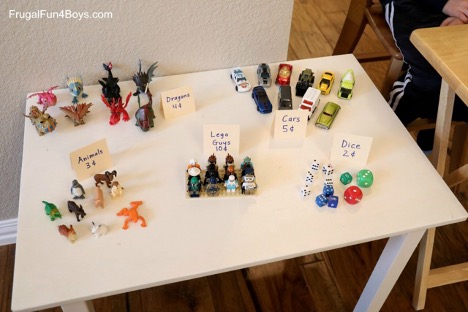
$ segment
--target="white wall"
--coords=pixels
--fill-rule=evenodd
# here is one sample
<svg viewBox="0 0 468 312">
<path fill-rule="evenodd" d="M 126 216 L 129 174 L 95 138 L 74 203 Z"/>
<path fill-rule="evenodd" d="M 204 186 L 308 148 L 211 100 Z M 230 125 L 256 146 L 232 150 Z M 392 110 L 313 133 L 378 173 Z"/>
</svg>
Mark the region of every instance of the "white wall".
<svg viewBox="0 0 468 312">
<path fill-rule="evenodd" d="M 0 220 L 15 218 L 17 214 L 21 167 L 23 130 L 25 119 L 22 115 L 27 93 L 44 90 L 55 84 L 65 88 L 65 76 L 81 74 L 86 85 L 97 84 L 97 80 L 105 76 L 101 63 L 111 61 L 114 65 L 114 73 L 121 81 L 129 80 L 136 71 L 139 57 L 146 65 L 159 60 L 157 76 L 247 65 L 286 60 L 289 38 L 293 0 L 231 0 L 227 1 L 213 0 L 152 0 L 133 1 L 119 0 L 85 0 L 79 1 L 45 0 L 29 1 L 1 0 L 0 5 L 0 51 L 2 58 L 0 65 L 0 105 L 2 112 L 0 116 Z M 31 12 L 39 10 L 54 11 L 69 10 L 75 14 L 79 12 L 111 12 L 114 16 L 110 19 L 32 19 L 28 21 L 14 17 L 21 12 Z M 37 183 L 47 183 L 47 178 L 37 176 Z"/>
</svg>

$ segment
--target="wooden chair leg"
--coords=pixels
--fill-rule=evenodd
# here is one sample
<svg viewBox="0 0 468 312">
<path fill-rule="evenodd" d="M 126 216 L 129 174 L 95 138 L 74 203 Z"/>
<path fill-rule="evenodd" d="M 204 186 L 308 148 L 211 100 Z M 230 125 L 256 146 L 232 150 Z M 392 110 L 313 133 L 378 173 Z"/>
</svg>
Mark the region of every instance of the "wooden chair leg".
<svg viewBox="0 0 468 312">
<path fill-rule="evenodd" d="M 363 33 L 365 28 L 366 22 L 364 11 L 367 5 L 366 1 L 351 0 L 350 5 L 348 9 L 348 13 L 336 45 L 332 55 L 338 55 L 352 53 Z"/>
<path fill-rule="evenodd" d="M 419 251 L 417 267 L 414 292 L 413 295 L 413 306 L 415 310 L 420 310 L 424 309 L 425 304 L 428 285 L 428 279 L 430 270 L 433 248 L 436 228 L 431 228 L 433 229 L 428 229 L 426 233 L 423 237 L 420 244 Z"/>
</svg>

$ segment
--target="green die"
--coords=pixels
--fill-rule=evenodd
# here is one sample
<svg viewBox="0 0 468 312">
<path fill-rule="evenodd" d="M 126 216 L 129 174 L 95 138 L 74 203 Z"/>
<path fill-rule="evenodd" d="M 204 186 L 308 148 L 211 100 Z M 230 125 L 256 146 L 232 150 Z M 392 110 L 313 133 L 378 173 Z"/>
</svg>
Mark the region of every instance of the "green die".
<svg viewBox="0 0 468 312">
<path fill-rule="evenodd" d="M 342 174 L 341 173 L 340 180 L 343 184 L 344 185 L 345 185 L 349 184 L 352 180 L 353 179 L 350 173 L 348 172 L 346 172 Z"/>
<path fill-rule="evenodd" d="M 374 178 L 373 179 L 373 174 L 370 170 L 366 169 L 362 169 L 364 170 L 360 170 L 357 174 L 357 185 L 362 188 L 367 188 L 371 186 L 372 186 Z"/>
</svg>

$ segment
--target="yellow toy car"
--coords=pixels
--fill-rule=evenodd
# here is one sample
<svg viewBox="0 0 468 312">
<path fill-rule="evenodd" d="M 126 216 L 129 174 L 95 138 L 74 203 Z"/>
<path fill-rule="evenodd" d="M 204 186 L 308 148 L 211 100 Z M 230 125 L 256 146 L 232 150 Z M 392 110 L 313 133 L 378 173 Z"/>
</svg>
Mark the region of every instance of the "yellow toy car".
<svg viewBox="0 0 468 312">
<path fill-rule="evenodd" d="M 321 91 L 321 93 L 326 95 L 330 93 L 332 87 L 335 79 L 334 74 L 330 72 L 324 72 L 320 80 L 317 88 Z"/>
</svg>

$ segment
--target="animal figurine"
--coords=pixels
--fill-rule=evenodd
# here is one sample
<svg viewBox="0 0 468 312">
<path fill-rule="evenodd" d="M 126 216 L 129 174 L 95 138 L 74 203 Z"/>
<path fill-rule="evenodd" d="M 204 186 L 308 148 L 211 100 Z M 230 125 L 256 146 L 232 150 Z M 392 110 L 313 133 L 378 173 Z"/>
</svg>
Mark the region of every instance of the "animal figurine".
<svg viewBox="0 0 468 312">
<path fill-rule="evenodd" d="M 83 81 L 81 77 L 73 77 L 69 78 L 67 75 L 67 78 L 66 83 L 69 90 L 73 97 L 72 101 L 73 105 L 78 103 L 78 98 L 80 95 L 83 99 L 87 98 L 88 94 L 84 93 L 84 88 Z"/>
<path fill-rule="evenodd" d="M 73 197 L 73 199 L 84 199 L 85 197 L 85 192 L 83 187 L 75 178 L 72 182 L 72 185 L 70 190 L 71 194 Z"/>
<path fill-rule="evenodd" d="M 110 188 L 111 188 L 111 183 L 114 177 L 117 177 L 117 173 L 115 169 L 114 171 L 111 172 L 107 171 L 103 174 L 97 174 L 94 176 L 95 182 L 95 186 L 100 186 L 100 184 L 102 184 L 106 183 L 107 187 Z"/>
<path fill-rule="evenodd" d="M 118 84 L 119 80 L 119 78 L 113 77 L 112 70 L 113 66 L 111 62 L 110 61 L 107 65 L 103 63 L 103 67 L 108 73 L 108 77 L 106 78 L 102 78 L 102 80 L 98 80 L 102 87 L 102 95 L 109 101 L 107 102 L 112 102 L 114 99 L 117 103 L 120 98 L 121 100 L 120 92 L 120 88 Z"/>
<path fill-rule="evenodd" d="M 59 225 L 58 228 L 59 233 L 64 236 L 68 238 L 68 240 L 72 242 L 73 243 L 76 241 L 77 237 L 77 235 L 73 227 L 73 225 L 70 225 L 69 229 L 66 225 Z"/>
<path fill-rule="evenodd" d="M 122 228 L 125 230 L 128 228 L 128 224 L 131 220 L 133 223 L 137 223 L 139 219 L 140 220 L 142 221 L 141 226 L 141 227 L 145 227 L 147 226 L 146 222 L 144 218 L 138 214 L 137 210 L 139 206 L 144 202 L 141 201 L 134 201 L 130 203 L 131 207 L 130 209 L 128 208 L 124 208 L 117 213 L 117 216 L 127 216 L 128 218 L 126 219 Z"/>
<path fill-rule="evenodd" d="M 67 203 L 68 209 L 71 214 L 71 212 L 75 213 L 76 218 L 78 222 L 82 221 L 80 219 L 80 216 L 82 220 L 86 215 L 86 214 L 81 204 L 79 207 L 74 201 L 68 201 Z"/>
<path fill-rule="evenodd" d="M 98 238 L 104 235 L 109 231 L 109 227 L 103 224 L 96 225 L 93 221 L 92 223 L 92 227 L 91 231 L 95 238 Z"/>
<path fill-rule="evenodd" d="M 28 99 L 35 96 L 38 96 L 38 100 L 37 104 L 41 104 L 43 108 L 42 112 L 44 113 L 47 109 L 48 107 L 56 105 L 57 101 L 56 95 L 51 91 L 57 88 L 59 86 L 55 86 L 50 88 L 46 91 L 32 94 L 28 97 Z"/>
<path fill-rule="evenodd" d="M 123 188 L 119 183 L 118 181 L 114 181 L 113 183 L 112 181 L 111 191 L 111 195 L 112 199 L 121 198 L 123 195 Z"/>
<path fill-rule="evenodd" d="M 46 113 L 41 112 L 36 106 L 31 106 L 29 115 L 24 115 L 25 117 L 30 119 L 32 124 L 35 126 L 37 133 L 41 136 L 54 131 L 56 127 L 57 123 L 55 119 L 53 117 Z"/>
<path fill-rule="evenodd" d="M 119 98 L 117 101 L 113 98 L 111 103 L 106 99 L 104 95 L 101 95 L 101 99 L 104 104 L 110 109 L 111 117 L 110 115 L 109 125 L 113 125 L 117 124 L 120 120 L 121 115 L 123 115 L 122 119 L 126 122 L 130 119 L 127 110 L 126 112 L 126 108 L 130 99 L 132 93 L 131 92 L 127 95 L 125 104 L 122 103 L 122 98 Z"/>
<path fill-rule="evenodd" d="M 98 185 L 95 187 L 95 191 L 94 200 L 95 208 L 99 207 L 104 208 L 104 201 L 103 192 Z"/>
<path fill-rule="evenodd" d="M 141 60 L 139 60 L 139 71 L 133 75 L 133 80 L 135 83 L 137 88 L 135 93 L 132 95 L 136 96 L 140 94 L 141 93 L 146 93 L 150 90 L 148 90 L 148 86 L 154 76 L 154 71 L 157 67 L 157 62 L 153 63 L 149 68 L 147 72 L 142 72 L 141 67 Z"/>
<path fill-rule="evenodd" d="M 53 221 L 57 218 L 62 218 L 62 216 L 60 212 L 56 206 L 52 203 L 46 202 L 47 201 L 42 201 L 43 204 L 45 204 L 45 211 L 46 215 L 48 215 L 51 221 Z"/>
<path fill-rule="evenodd" d="M 89 112 L 89 108 L 93 105 L 92 103 L 84 104 L 86 103 L 75 104 L 77 105 L 60 107 L 60 111 L 61 110 L 67 115 L 65 116 L 69 118 L 74 122 L 74 126 L 77 126 L 85 124 L 84 119 L 84 118 L 87 114 Z"/>
<path fill-rule="evenodd" d="M 149 129 L 154 127 L 154 123 L 153 119 L 155 118 L 155 114 L 153 109 L 152 106 L 152 97 L 150 92 L 148 90 L 149 103 L 145 105 L 141 106 L 140 105 L 140 98 L 138 95 L 138 101 L 139 109 L 135 112 L 136 123 L 135 125 L 140 127 L 140 128 L 143 132 L 147 132 Z"/>
</svg>

